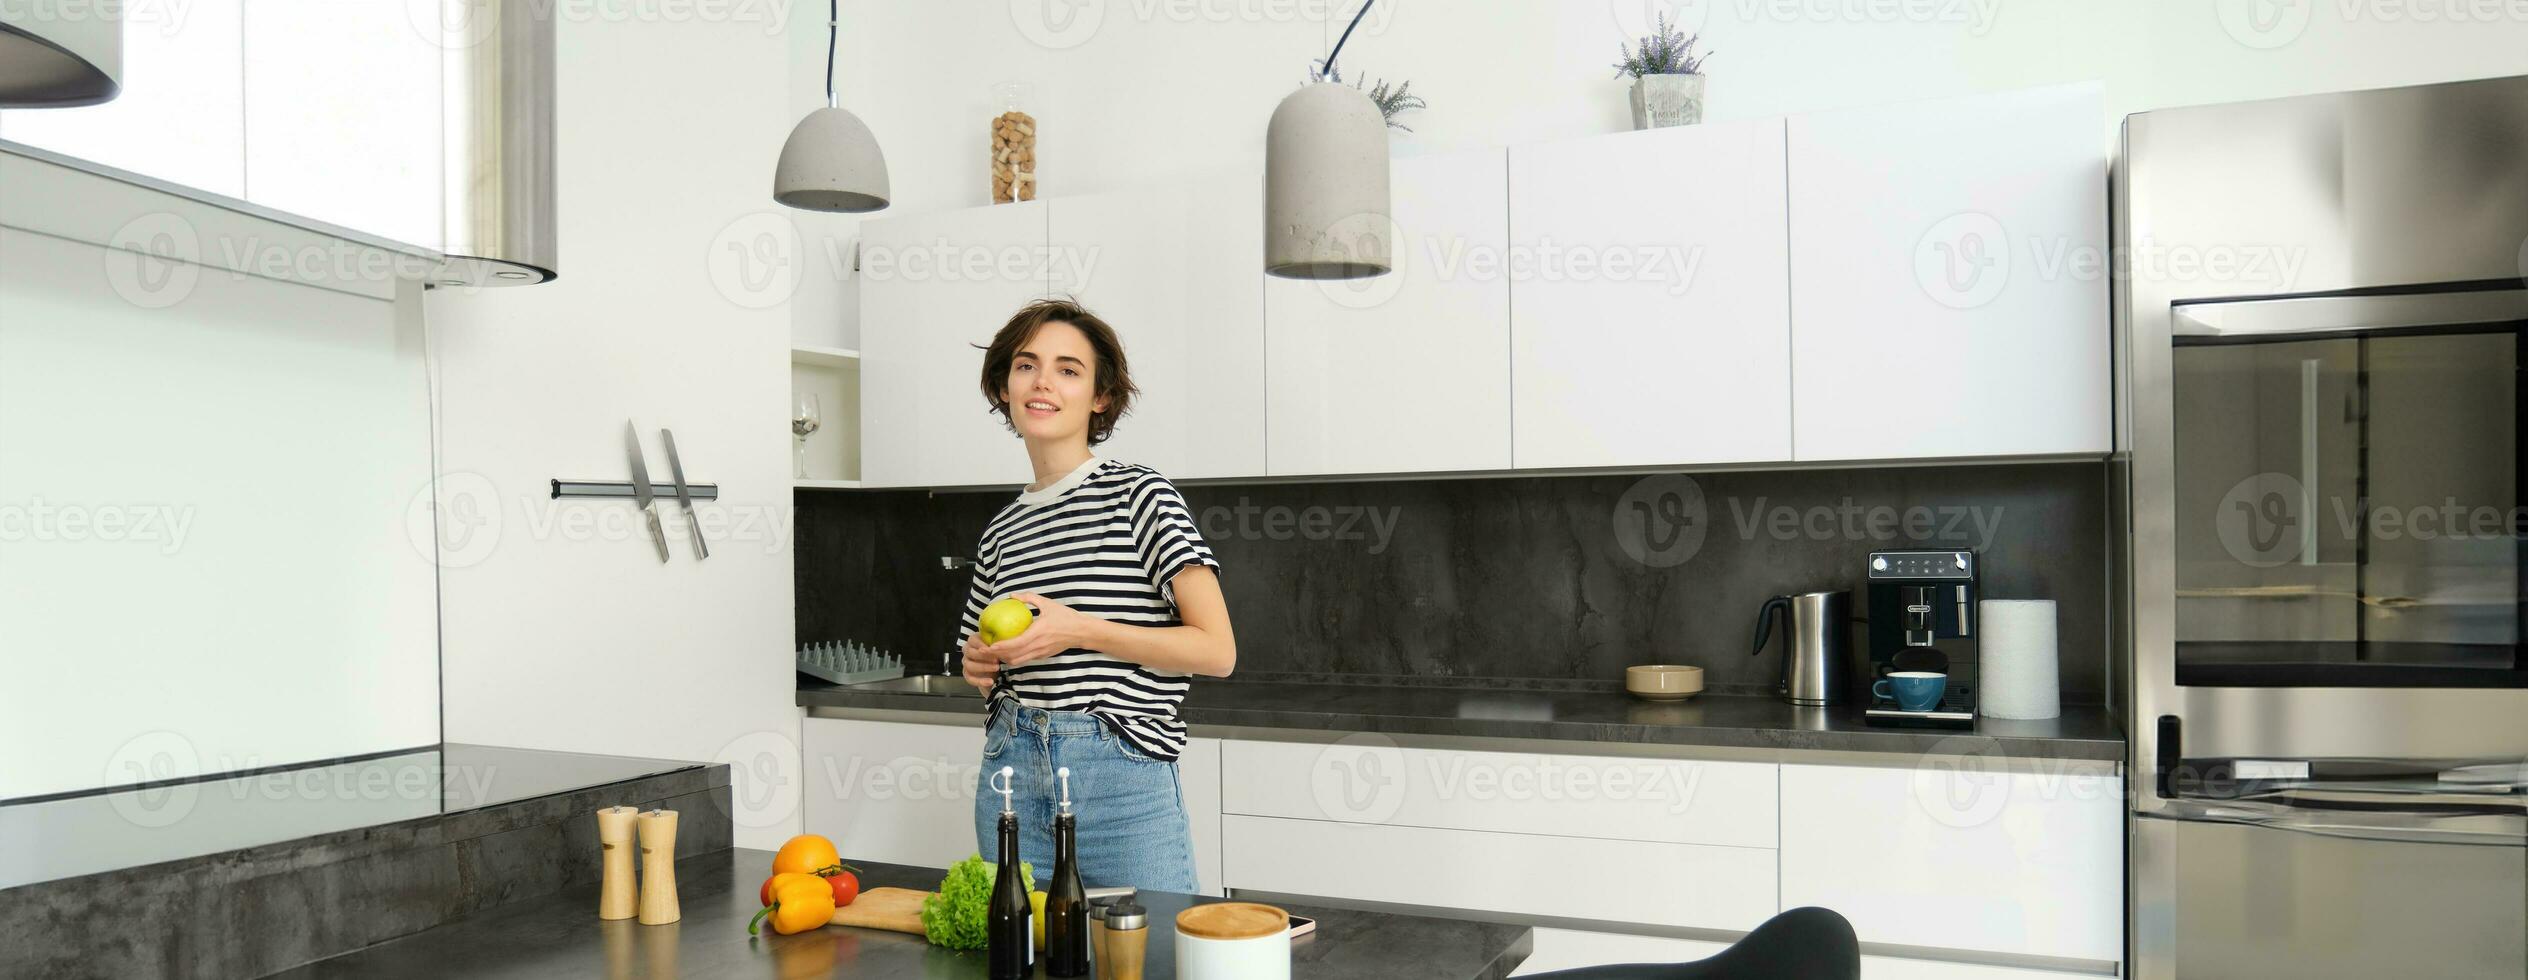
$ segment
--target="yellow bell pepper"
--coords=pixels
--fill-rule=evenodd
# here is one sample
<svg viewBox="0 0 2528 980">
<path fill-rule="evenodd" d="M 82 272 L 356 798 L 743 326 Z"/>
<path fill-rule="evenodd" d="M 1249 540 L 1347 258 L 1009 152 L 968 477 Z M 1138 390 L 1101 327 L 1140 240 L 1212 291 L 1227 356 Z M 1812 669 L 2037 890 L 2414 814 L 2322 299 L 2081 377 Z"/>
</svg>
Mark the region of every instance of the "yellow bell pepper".
<svg viewBox="0 0 2528 980">
<path fill-rule="evenodd" d="M 757 936 L 759 925 L 767 916 L 771 916 L 773 929 L 777 934 L 790 935 L 827 925 L 836 910 L 832 887 L 821 878 L 810 874 L 784 873 L 775 876 L 771 886 L 772 901 L 749 922 L 748 933 Z"/>
</svg>

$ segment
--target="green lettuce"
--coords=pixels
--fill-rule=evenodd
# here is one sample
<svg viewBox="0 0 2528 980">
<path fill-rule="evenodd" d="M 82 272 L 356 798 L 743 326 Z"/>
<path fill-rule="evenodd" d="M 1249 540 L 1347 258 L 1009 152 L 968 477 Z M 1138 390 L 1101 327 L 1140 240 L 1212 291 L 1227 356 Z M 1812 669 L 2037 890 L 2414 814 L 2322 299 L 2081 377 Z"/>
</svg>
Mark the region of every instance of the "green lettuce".
<svg viewBox="0 0 2528 980">
<path fill-rule="evenodd" d="M 963 950 L 981 949 L 987 945 L 988 905 L 995 885 L 997 866 L 975 854 L 950 867 L 935 893 L 924 899 L 920 914 L 928 941 L 942 947 Z M 1033 891 L 1032 865 L 1021 861 L 1020 868 L 1022 880 L 1028 890 Z"/>
</svg>

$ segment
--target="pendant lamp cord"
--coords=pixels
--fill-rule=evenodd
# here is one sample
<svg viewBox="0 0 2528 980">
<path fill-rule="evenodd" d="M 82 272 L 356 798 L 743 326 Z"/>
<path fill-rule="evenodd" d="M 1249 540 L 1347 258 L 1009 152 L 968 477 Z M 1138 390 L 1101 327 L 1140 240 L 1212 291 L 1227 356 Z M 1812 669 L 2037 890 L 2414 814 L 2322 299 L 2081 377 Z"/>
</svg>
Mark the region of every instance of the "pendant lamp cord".
<svg viewBox="0 0 2528 980">
<path fill-rule="evenodd" d="M 839 25 L 839 0 L 829 0 L 829 43 L 825 77 L 825 90 L 828 100 L 828 108 L 835 108 L 839 106 L 835 91 L 834 74 L 834 64 L 837 52 Z"/>
<path fill-rule="evenodd" d="M 1374 0 L 1365 1 L 1325 59 L 1321 75 L 1328 78 L 1336 77 L 1334 73 L 1335 59 L 1353 31 L 1373 4 Z"/>
</svg>

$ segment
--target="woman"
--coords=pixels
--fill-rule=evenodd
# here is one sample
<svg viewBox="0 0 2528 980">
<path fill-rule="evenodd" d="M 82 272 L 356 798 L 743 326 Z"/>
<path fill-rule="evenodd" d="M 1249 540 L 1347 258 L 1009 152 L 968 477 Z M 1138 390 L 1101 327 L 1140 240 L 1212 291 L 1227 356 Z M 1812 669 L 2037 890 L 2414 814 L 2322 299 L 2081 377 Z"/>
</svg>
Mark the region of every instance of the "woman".
<svg viewBox="0 0 2528 980">
<path fill-rule="evenodd" d="M 1002 798 L 987 786 L 992 773 L 1010 766 L 1021 835 L 1021 859 L 1032 864 L 1040 884 L 1051 875 L 1057 769 L 1068 768 L 1080 874 L 1085 884 L 1193 893 L 1197 886 L 1176 761 L 1187 740 L 1178 712 L 1190 675 L 1227 676 L 1235 664 L 1235 645 L 1213 558 L 1173 484 L 1148 467 L 1096 457 L 1090 450 L 1109 436 L 1135 394 L 1123 350 L 1112 328 L 1075 302 L 1042 299 L 1018 311 L 986 347 L 981 382 L 987 403 L 1024 442 L 1035 480 L 988 523 L 981 538 L 963 621 L 963 676 L 988 694 L 990 708 L 974 813 L 978 850 L 992 856 Z M 999 598 L 1017 598 L 1035 608 L 1034 622 L 1019 636 L 986 646 L 975 633 L 982 607 Z"/>
</svg>

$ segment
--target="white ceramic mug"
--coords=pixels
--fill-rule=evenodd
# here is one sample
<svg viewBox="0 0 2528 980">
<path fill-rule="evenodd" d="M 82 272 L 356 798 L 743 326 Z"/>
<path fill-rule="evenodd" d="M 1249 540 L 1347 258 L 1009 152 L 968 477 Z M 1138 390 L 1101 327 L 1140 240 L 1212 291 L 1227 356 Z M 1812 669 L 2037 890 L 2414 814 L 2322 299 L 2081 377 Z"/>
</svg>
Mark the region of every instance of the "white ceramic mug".
<svg viewBox="0 0 2528 980">
<path fill-rule="evenodd" d="M 1174 944 L 1176 974 L 1188 980 L 1287 980 L 1290 976 L 1290 938 L 1287 913 L 1275 907 L 1251 903 L 1210 903 L 1189 908 L 1178 916 Z M 1227 936 L 1197 935 L 1188 931 L 1187 915 L 1199 912 L 1212 919 L 1239 918 L 1250 920 L 1244 923 L 1207 922 L 1195 924 L 1198 932 L 1213 932 L 1203 926 L 1230 925 Z M 1280 926 L 1272 928 L 1270 921 L 1277 918 Z M 1253 925 L 1257 920 L 1266 923 L 1260 927 Z"/>
</svg>

